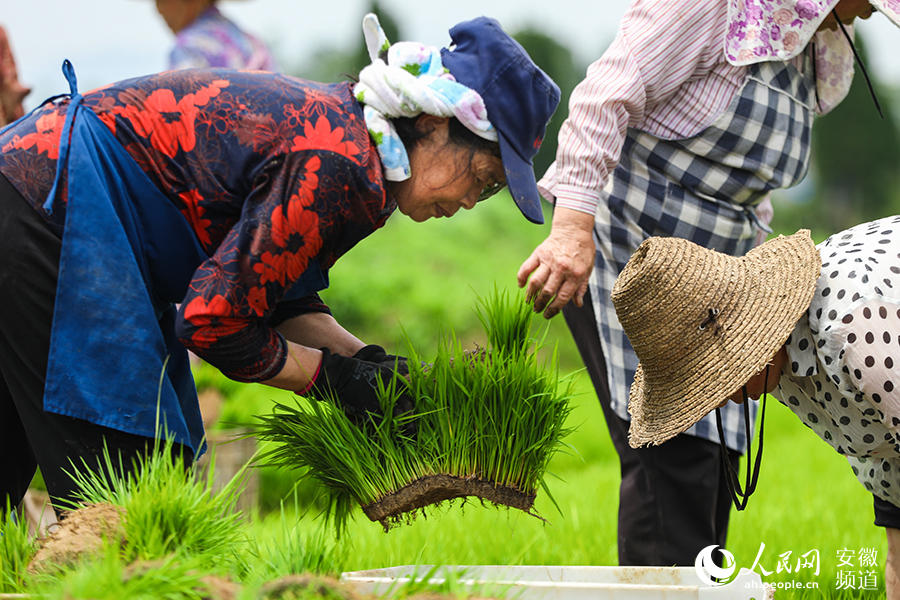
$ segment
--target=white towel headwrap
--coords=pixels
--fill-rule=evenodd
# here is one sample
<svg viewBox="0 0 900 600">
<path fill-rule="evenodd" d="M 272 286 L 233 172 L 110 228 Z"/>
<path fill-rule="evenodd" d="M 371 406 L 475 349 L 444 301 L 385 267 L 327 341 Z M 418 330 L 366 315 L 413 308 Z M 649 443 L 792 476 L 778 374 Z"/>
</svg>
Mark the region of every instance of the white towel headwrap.
<svg viewBox="0 0 900 600">
<path fill-rule="evenodd" d="M 413 42 L 401 42 L 390 45 L 376 15 L 370 13 L 364 18 L 363 25 L 367 46 L 372 63 L 361 71 L 354 92 L 358 101 L 364 104 L 364 115 L 369 132 L 376 144 L 384 166 L 386 180 L 401 181 L 410 178 L 409 156 L 390 119 L 401 117 L 413 118 L 423 113 L 440 117 L 455 117 L 469 129 L 484 139 L 497 142 L 499 136 L 488 118 L 483 99 L 477 92 L 459 83 L 442 64 L 440 50 L 435 47 Z"/>
</svg>

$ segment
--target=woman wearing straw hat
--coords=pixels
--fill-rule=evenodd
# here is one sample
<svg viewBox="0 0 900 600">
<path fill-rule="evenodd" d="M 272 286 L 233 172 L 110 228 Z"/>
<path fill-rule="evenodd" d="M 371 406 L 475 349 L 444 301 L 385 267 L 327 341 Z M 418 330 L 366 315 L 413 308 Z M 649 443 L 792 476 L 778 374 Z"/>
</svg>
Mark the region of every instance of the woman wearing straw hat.
<svg viewBox="0 0 900 600">
<path fill-rule="evenodd" d="M 732 255 L 742 255 L 765 238 L 772 215 L 768 192 L 797 185 L 808 171 L 810 129 L 817 114 L 825 114 L 845 97 L 853 75 L 852 21 L 869 16 L 875 7 L 895 23 L 900 23 L 896 0 L 735 0 L 708 2 L 689 0 L 635 0 L 624 15 L 616 39 L 572 94 L 569 116 L 561 128 L 557 159 L 539 183 L 545 197 L 555 201 L 552 231 L 520 269 L 518 279 L 548 318 L 562 310 L 597 392 L 621 465 L 618 532 L 620 565 L 692 565 L 698 552 L 709 544 L 726 544 L 730 507 L 715 423 L 704 418 L 663 452 L 653 448 L 631 449 L 627 442 L 627 398 L 637 361 L 608 297 L 616 277 L 642 240 L 653 235 L 678 236 Z M 730 461 L 735 467 L 748 446 L 737 407 L 728 406 L 724 426 Z"/>
<path fill-rule="evenodd" d="M 277 71 L 276 61 L 265 43 L 243 30 L 219 11 L 216 0 L 156 0 L 157 10 L 176 37 L 175 46 L 169 54 L 168 69 L 199 68 L 223 68 Z"/>
<path fill-rule="evenodd" d="M 617 279 L 611 296 L 617 315 L 640 361 L 630 392 L 630 444 L 634 447 L 663 444 L 730 399 L 741 403 L 769 391 L 838 452 L 846 456 L 856 477 L 874 497 L 875 524 L 887 528 L 888 552 L 885 578 L 891 600 L 900 597 L 900 406 L 900 306 L 900 217 L 891 217 L 849 228 L 815 247 L 806 230 L 773 239 L 738 258 L 709 250 L 683 239 L 652 237 L 642 243 Z M 756 469 L 748 468 L 747 490 L 732 480 L 734 497 L 743 496 L 743 505 L 756 484 L 750 472 L 758 473 L 759 455 Z"/>
<path fill-rule="evenodd" d="M 377 386 L 392 377 L 396 359 L 377 346 L 365 344 L 339 325 L 319 298 L 334 262 L 381 226 L 395 210 L 418 222 L 452 216 L 507 187 L 527 220 L 541 222 L 542 213 L 531 162 L 559 100 L 559 89 L 495 20 L 482 17 L 456 25 L 450 32 L 452 50 L 405 41 L 390 46 L 373 14 L 363 21 L 372 64 L 361 71 L 358 83 L 321 84 L 272 73 L 192 69 L 134 78 L 79 95 L 70 63 L 63 65 L 73 93 L 51 100 L 0 132 L 0 252 L 5 258 L 0 267 L 0 499 L 18 503 L 39 464 L 53 501 L 72 498 L 72 484 L 63 471 L 84 459 L 93 466 L 103 445 L 122 453 L 124 466 L 156 438 L 162 428 L 188 458 L 202 452 L 203 429 L 186 347 L 231 378 L 303 393 L 311 389 L 337 400 L 349 415 L 361 419 L 379 411 Z"/>
</svg>

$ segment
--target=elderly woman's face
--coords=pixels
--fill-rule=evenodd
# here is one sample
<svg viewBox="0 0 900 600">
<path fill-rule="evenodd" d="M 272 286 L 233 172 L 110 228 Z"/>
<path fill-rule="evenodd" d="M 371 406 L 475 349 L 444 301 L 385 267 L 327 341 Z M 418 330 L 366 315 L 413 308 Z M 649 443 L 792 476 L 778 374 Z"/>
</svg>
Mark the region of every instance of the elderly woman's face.
<svg viewBox="0 0 900 600">
<path fill-rule="evenodd" d="M 501 158 L 484 151 L 478 151 L 470 158 L 469 148 L 456 145 L 448 141 L 448 119 L 424 115 L 419 122 L 430 133 L 412 149 L 409 156 L 411 175 L 409 179 L 394 186 L 392 192 L 400 212 L 418 223 L 431 218 L 451 217 L 463 208 L 470 210 L 474 207 L 485 188 L 505 181 Z"/>
</svg>

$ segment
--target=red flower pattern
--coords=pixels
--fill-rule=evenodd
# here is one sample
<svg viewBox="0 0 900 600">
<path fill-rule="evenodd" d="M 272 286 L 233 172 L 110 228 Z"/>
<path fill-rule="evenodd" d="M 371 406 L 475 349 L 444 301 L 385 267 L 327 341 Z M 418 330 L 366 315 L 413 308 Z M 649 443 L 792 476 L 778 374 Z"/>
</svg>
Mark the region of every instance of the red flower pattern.
<svg viewBox="0 0 900 600">
<path fill-rule="evenodd" d="M 46 152 L 49 159 L 58 159 L 59 145 L 61 136 L 65 121 L 65 114 L 60 114 L 59 109 L 54 109 L 50 112 L 45 112 L 38 117 L 36 123 L 36 132 L 27 134 L 21 137 L 14 137 L 11 142 L 3 146 L 3 152 L 14 149 L 21 149 L 26 150 L 34 148 L 40 153 Z"/>
<path fill-rule="evenodd" d="M 184 317 L 198 327 L 193 333 L 191 340 L 196 347 L 203 348 L 208 348 L 217 341 L 222 338 L 240 331 L 245 325 L 240 319 L 234 319 L 232 306 L 227 299 L 220 295 L 216 295 L 208 302 L 203 297 L 197 297 L 190 301 L 184 309 Z"/>
<path fill-rule="evenodd" d="M 259 276 L 259 284 L 264 285 L 271 283 L 277 283 L 283 287 L 285 284 L 285 271 L 284 266 L 285 258 L 285 254 L 273 254 L 267 251 L 262 254 L 258 263 L 254 264 L 253 269 Z"/>
<path fill-rule="evenodd" d="M 137 134 L 150 140 L 152 146 L 172 159 L 180 149 L 187 153 L 194 149 L 196 141 L 194 123 L 199 107 L 208 103 L 210 99 L 218 94 L 221 87 L 226 86 L 227 82 L 219 80 L 193 94 L 187 94 L 177 101 L 173 91 L 165 88 L 153 90 L 144 101 L 142 106 L 130 105 L 113 110 L 116 114 L 129 120 Z"/>
<path fill-rule="evenodd" d="M 329 150 L 355 159 L 360 150 L 353 141 L 345 141 L 344 136 L 345 131 L 343 127 L 332 128 L 332 124 L 326 118 L 319 118 L 314 125 L 310 120 L 303 121 L 303 135 L 294 137 L 292 151 L 300 151 L 309 149 L 318 150 Z"/>
<path fill-rule="evenodd" d="M 262 287 L 253 287 L 248 290 L 248 302 L 254 313 L 257 317 L 261 317 L 265 315 L 269 307 L 267 298 L 266 289 Z"/>
<path fill-rule="evenodd" d="M 181 212 L 191 225 L 197 235 L 200 242 L 207 247 L 210 243 L 210 237 L 208 227 L 212 224 L 212 220 L 202 218 L 207 209 L 198 204 L 203 199 L 197 190 L 192 190 L 178 194 L 185 206 L 181 210 Z"/>
</svg>

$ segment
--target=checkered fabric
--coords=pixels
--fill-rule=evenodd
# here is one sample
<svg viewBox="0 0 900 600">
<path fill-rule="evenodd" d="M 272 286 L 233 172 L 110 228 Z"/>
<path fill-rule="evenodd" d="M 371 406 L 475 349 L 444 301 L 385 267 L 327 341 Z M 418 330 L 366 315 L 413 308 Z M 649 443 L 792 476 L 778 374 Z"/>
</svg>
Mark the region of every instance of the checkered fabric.
<svg viewBox="0 0 900 600">
<path fill-rule="evenodd" d="M 807 51 L 802 71 L 786 62 L 765 62 L 750 66 L 746 83 L 723 115 L 701 134 L 687 139 L 665 140 L 634 129 L 629 129 L 620 161 L 603 194 L 595 219 L 596 262 L 590 283 L 608 375 L 613 409 L 621 417 L 628 420 L 627 401 L 638 360 L 617 319 L 610 295 L 617 276 L 642 241 L 651 236 L 671 236 L 685 238 L 703 246 L 738 257 L 753 247 L 758 230 L 763 227 L 752 209 L 773 189 L 790 187 L 800 182 L 808 168 L 810 130 L 815 112 L 815 79 L 811 51 Z M 744 453 L 747 446 L 742 407 L 729 403 L 722 411 L 726 445 Z M 718 443 L 714 411 L 686 432 Z M 756 403 L 751 403 L 751 423 L 755 423 Z"/>
</svg>

